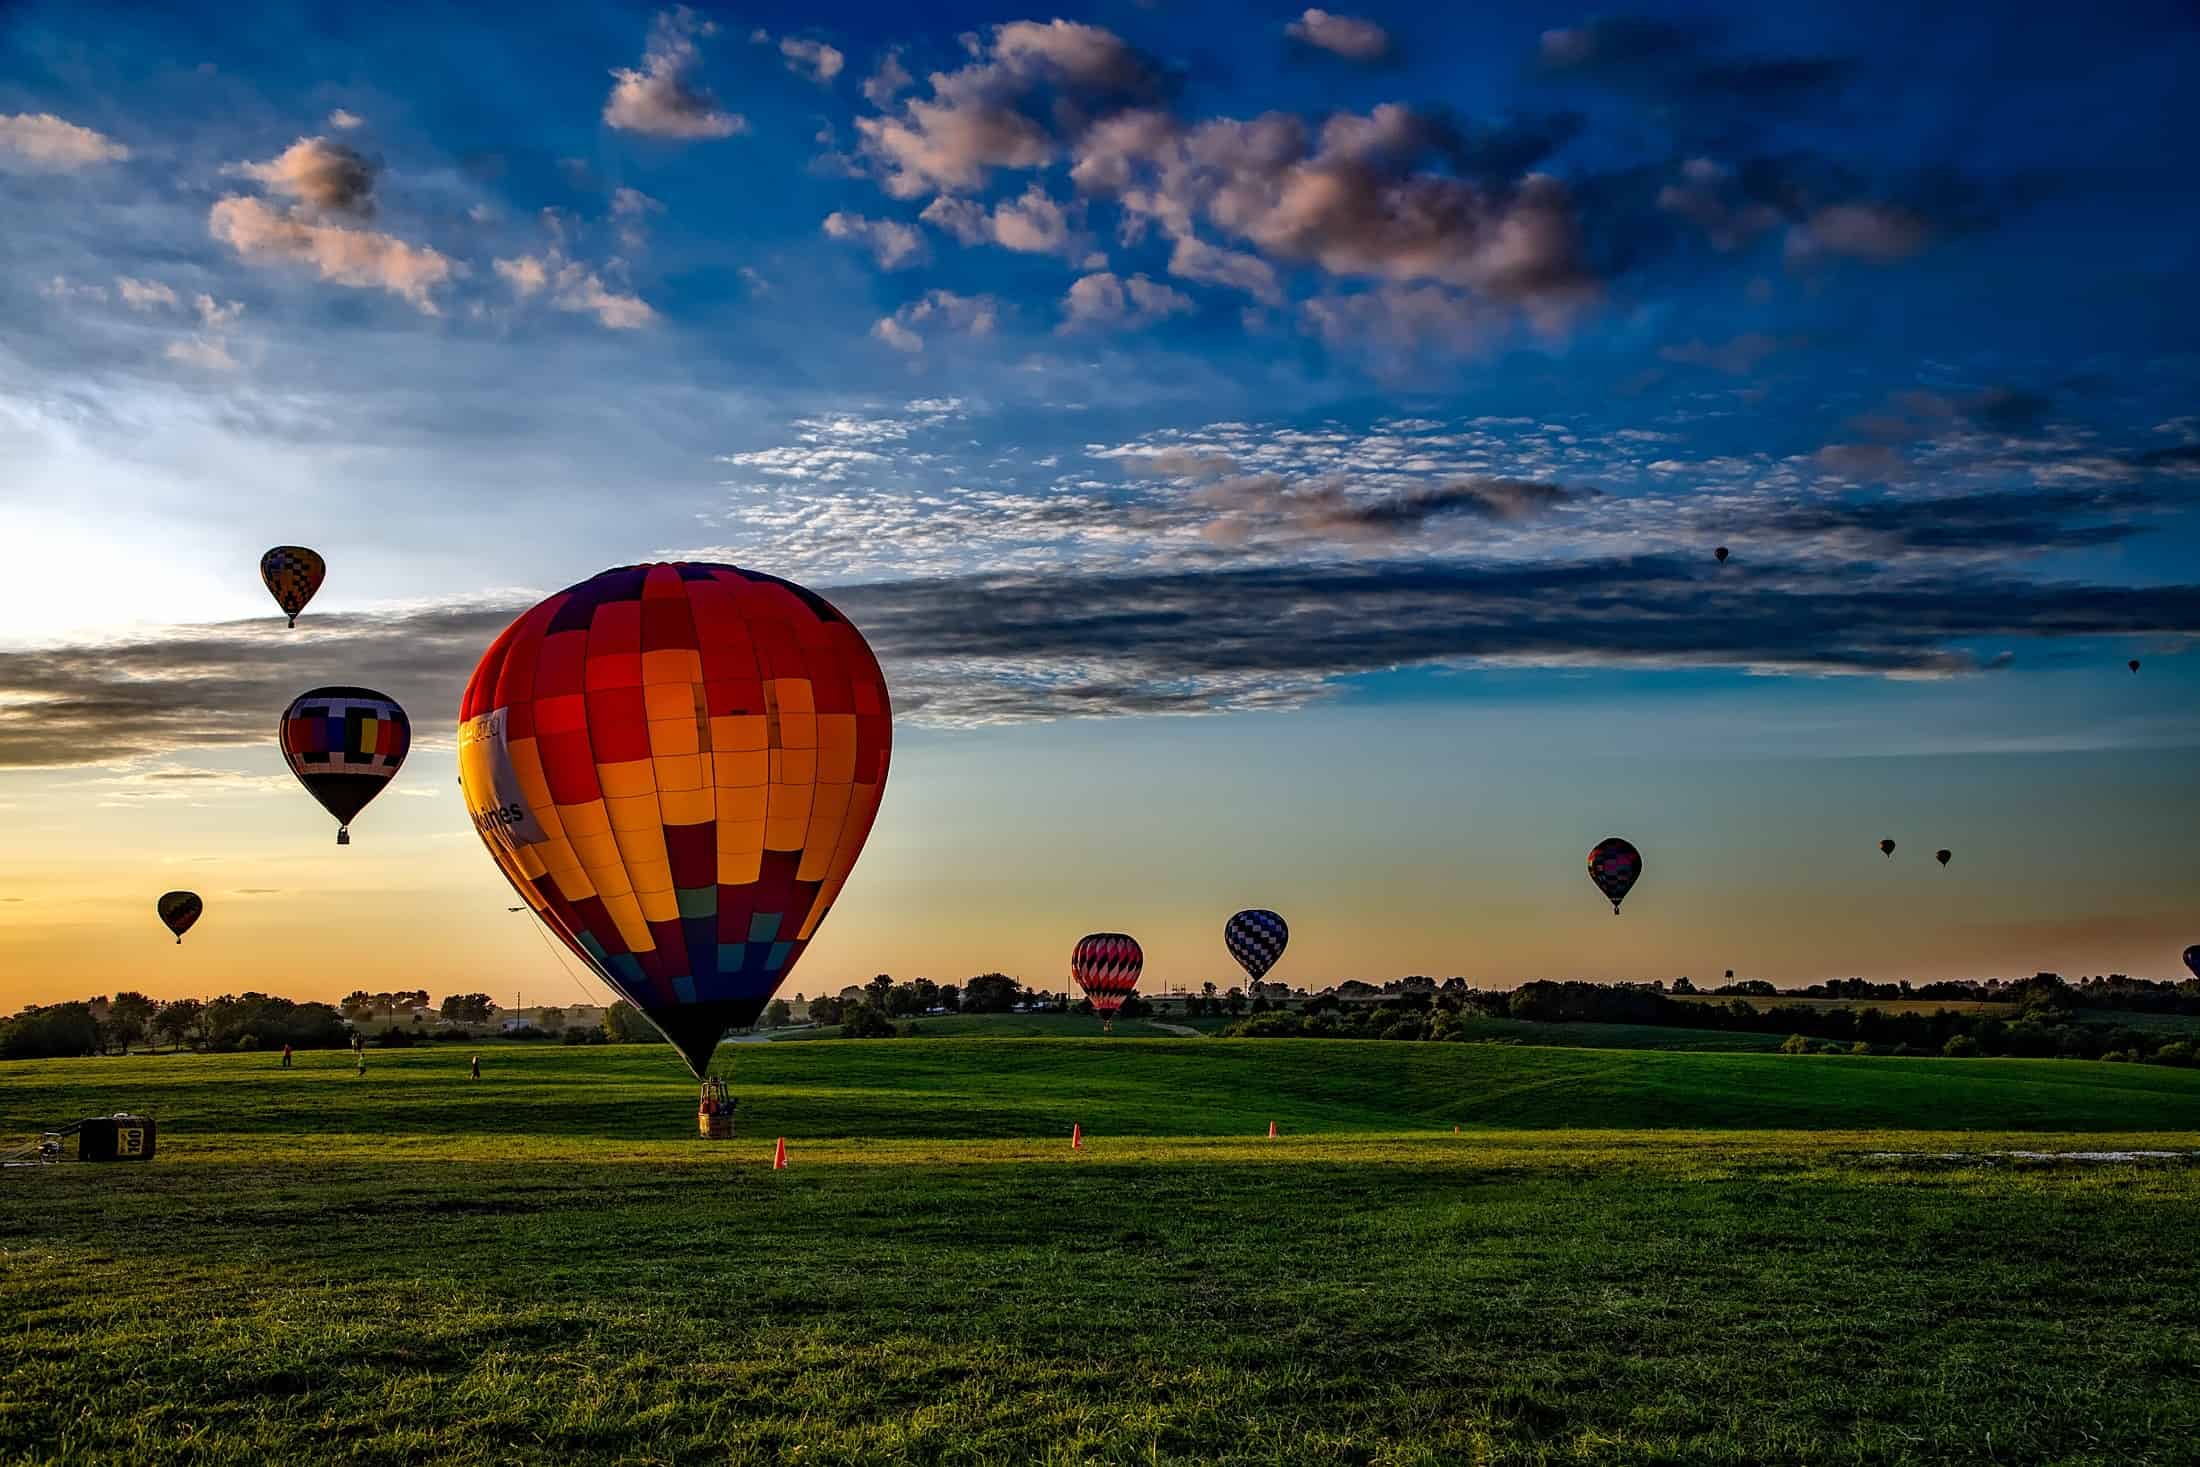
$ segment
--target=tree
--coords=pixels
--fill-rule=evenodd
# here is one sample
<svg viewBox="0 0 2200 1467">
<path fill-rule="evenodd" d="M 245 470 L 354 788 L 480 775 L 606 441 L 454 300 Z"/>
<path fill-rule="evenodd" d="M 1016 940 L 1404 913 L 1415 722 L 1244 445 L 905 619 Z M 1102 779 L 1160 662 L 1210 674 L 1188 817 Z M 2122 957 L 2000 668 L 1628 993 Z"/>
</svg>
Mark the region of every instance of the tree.
<svg viewBox="0 0 2200 1467">
<path fill-rule="evenodd" d="M 338 1007 L 341 1016 L 355 1023 L 371 1016 L 373 1009 L 373 996 L 363 990 L 355 990 L 341 1000 Z"/>
<path fill-rule="evenodd" d="M 938 1003 L 942 1008 L 951 1013 L 960 1011 L 962 1002 L 962 990 L 957 984 L 940 985 L 938 993 Z"/>
<path fill-rule="evenodd" d="M 963 985 L 961 1008 L 966 1013 L 997 1013 L 1010 1011 L 1023 997 L 1022 986 L 1017 980 L 1001 973 L 995 972 L 974 976 Z"/>
<path fill-rule="evenodd" d="M 662 1037 L 631 1003 L 621 1000 L 613 1003 L 604 1013 L 603 1029 L 608 1041 L 615 1043 L 645 1043 L 659 1041 Z"/>
<path fill-rule="evenodd" d="M 100 1027 L 88 1003 L 82 1001 L 42 1007 L 30 1007 L 0 1024 L 0 1059 L 74 1057 L 96 1053 L 101 1043 Z"/>
<path fill-rule="evenodd" d="M 841 1022 L 850 1005 L 837 997 L 822 994 L 808 1002 L 807 1011 L 813 1023 L 823 1026 L 835 1025 Z"/>
<path fill-rule="evenodd" d="M 864 987 L 865 1002 L 871 1007 L 883 1013 L 887 1011 L 891 995 L 895 985 L 889 974 L 876 974 Z"/>
<path fill-rule="evenodd" d="M 495 1007 L 488 995 L 479 993 L 448 995 L 442 1002 L 439 1011 L 441 1017 L 448 1021 L 462 1023 L 487 1023 Z"/>
<path fill-rule="evenodd" d="M 109 1037 L 127 1052 L 128 1046 L 147 1037 L 153 1019 L 159 1006 L 143 993 L 123 992 L 115 995 L 108 1008 L 107 1024 Z"/>
<path fill-rule="evenodd" d="M 774 1029 L 785 1027 L 792 1023 L 792 1012 L 787 1000 L 780 998 L 773 998 L 763 1011 L 761 1018 L 762 1027 Z"/>
<path fill-rule="evenodd" d="M 1243 989 L 1239 987 L 1232 987 L 1225 996 L 1225 1002 L 1231 1015 L 1235 1017 L 1242 1015 L 1245 1010 L 1247 1001 Z"/>
<path fill-rule="evenodd" d="M 852 1009 L 842 1018 L 841 1037 L 851 1039 L 886 1038 L 897 1037 L 898 1031 L 895 1025 L 880 1011 L 868 1005 L 861 1005 Z"/>
<path fill-rule="evenodd" d="M 162 1005 L 152 1020 L 153 1033 L 167 1038 L 179 1048 L 187 1042 L 196 1043 L 203 1042 L 205 1035 L 203 1003 L 199 999 L 185 998 Z"/>
</svg>

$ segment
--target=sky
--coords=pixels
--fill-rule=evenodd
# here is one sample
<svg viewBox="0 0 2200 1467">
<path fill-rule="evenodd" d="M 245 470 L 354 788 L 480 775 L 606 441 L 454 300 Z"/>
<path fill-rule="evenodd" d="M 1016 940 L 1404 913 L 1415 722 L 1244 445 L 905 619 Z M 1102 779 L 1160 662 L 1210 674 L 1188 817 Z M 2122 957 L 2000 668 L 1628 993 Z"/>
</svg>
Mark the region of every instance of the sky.
<svg viewBox="0 0 2200 1467">
<path fill-rule="evenodd" d="M 1553 6 L 1113 5 L 1037 12 L 958 5 L 423 7 L 99 7 L 14 1 L 0 25 L 0 1009 L 132 987 L 163 997 L 258 988 L 305 998 L 405 986 L 569 1002 L 598 992 L 513 903 L 457 798 L 451 725 L 473 662 L 520 610 L 606 567 L 667 558 L 737 563 L 824 591 L 878 650 L 896 706 L 894 769 L 864 858 L 785 991 L 998 969 L 1057 985 L 1083 932 L 1137 934 L 1150 987 L 1234 980 L 1220 924 L 1242 905 L 1282 910 L 1293 936 L 1276 978 L 1671 979 L 2177 974 L 2200 923 L 2190 832 L 2199 813 L 2200 206 L 2184 140 L 2200 133 L 2200 36 L 2182 5 L 1997 6 L 1991 19 L 1869 2 L 1570 13 Z M 415 750 L 343 850 L 279 758 L 274 719 L 296 691 L 331 681 L 381 688 L 411 710 Z M 328 582 L 291 633 L 257 581 L 259 553 L 282 542 L 321 549 Z M 1615 833 L 1642 848 L 1646 875 L 1616 920 L 1585 876 L 1586 850 Z M 167 888 L 202 892 L 208 915 L 178 948 L 152 914 Z"/>
</svg>

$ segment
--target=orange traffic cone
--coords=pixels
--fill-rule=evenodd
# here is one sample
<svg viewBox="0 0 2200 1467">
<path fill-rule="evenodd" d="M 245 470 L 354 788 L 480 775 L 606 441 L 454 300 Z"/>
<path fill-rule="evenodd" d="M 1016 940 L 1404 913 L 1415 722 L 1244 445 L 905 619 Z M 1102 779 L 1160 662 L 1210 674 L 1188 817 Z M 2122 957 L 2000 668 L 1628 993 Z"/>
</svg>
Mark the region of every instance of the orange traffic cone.
<svg viewBox="0 0 2200 1467">
<path fill-rule="evenodd" d="M 788 1164 L 785 1139 L 782 1137 L 777 1140 L 773 1162 L 773 1170 L 782 1170 L 787 1168 Z"/>
<path fill-rule="evenodd" d="M 1082 1149 L 1081 1130 L 1081 1123 L 1073 1123 L 1073 1129 L 1071 1145 L 1073 1149 Z"/>
<path fill-rule="evenodd" d="M 1268 1139 L 1276 1139 L 1278 1134 L 1276 1122 L 1271 1119 L 1268 1129 Z"/>
</svg>

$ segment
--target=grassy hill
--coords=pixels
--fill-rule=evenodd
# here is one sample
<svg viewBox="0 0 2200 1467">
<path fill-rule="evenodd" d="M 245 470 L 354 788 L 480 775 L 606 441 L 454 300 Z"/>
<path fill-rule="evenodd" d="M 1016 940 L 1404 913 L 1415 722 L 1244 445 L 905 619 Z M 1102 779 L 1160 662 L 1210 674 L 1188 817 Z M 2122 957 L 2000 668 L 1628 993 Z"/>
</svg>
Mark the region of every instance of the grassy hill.
<svg viewBox="0 0 2200 1467">
<path fill-rule="evenodd" d="M 2200 1166 L 2038 1164 L 1977 1158 L 1984 1149 L 2200 1148 L 2200 1073 L 2123 1065 L 1180 1038 L 821 1042 L 730 1047 L 742 1138 L 720 1146 L 693 1139 L 693 1085 L 665 1046 L 485 1048 L 483 1079 L 468 1080 L 463 1050 L 374 1052 L 363 1080 L 338 1055 L 142 1057 L 0 1065 L 0 1135 L 123 1106 L 158 1109 L 163 1153 L 153 1164 L 0 1173 L 0 1460 L 174 1462 L 1282 1463 L 1431 1467 L 1440 1463 L 2183 1463 L 2200 1424 L 2200 1296 L 2182 1240 L 2200 1235 Z M 769 1169 L 772 1137 L 788 1137 L 792 1169 Z"/>
</svg>

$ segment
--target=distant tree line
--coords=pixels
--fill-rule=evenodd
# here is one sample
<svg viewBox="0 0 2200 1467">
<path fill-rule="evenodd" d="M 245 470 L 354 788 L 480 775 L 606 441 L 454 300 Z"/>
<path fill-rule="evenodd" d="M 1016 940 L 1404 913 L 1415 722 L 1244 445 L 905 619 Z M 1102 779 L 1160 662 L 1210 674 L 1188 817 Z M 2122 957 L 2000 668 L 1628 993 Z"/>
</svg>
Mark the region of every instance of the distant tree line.
<svg viewBox="0 0 2200 1467">
<path fill-rule="evenodd" d="M 1464 1040 L 1476 1037 L 1470 1021 L 1479 1016 L 1550 1023 L 1589 1022 L 1787 1035 L 1785 1051 L 2083 1058 L 2190 1065 L 2196 1049 L 2188 1037 L 2084 1018 L 2087 1008 L 2200 1014 L 2200 983 L 2156 984 L 2121 977 L 2073 985 L 2054 973 L 2042 973 L 2016 983 L 1994 985 L 1989 999 L 1983 984 L 1934 984 L 1918 990 L 1851 980 L 1783 993 L 1768 986 L 1738 985 L 1728 1004 L 1683 1001 L 1649 985 L 1537 980 L 1510 991 L 1473 990 L 1457 979 L 1431 989 L 1388 993 L 1376 1004 L 1347 1005 L 1347 984 L 1314 997 L 1296 1011 L 1257 1011 L 1222 1031 L 1226 1037 L 1325 1037 L 1403 1040 Z M 1872 1006 L 1869 999 L 1992 1003 L 1994 1011 L 1892 1011 Z M 1748 997 L 1843 998 L 1858 1006 L 1836 1008 L 1789 1003 L 1758 1008 Z M 1860 986 L 1894 993 L 1854 991 Z"/>
</svg>

